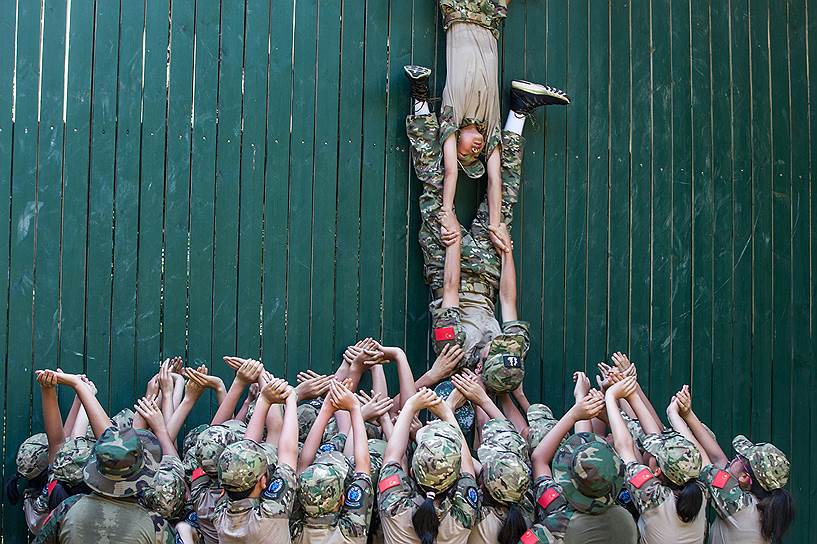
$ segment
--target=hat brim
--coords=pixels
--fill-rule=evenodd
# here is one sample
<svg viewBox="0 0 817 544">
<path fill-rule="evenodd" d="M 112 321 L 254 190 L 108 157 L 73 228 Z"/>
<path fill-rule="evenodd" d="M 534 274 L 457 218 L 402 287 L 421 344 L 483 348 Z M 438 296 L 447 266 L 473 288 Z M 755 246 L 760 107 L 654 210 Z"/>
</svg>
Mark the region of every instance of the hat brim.
<svg viewBox="0 0 817 544">
<path fill-rule="evenodd" d="M 460 169 L 471 179 L 478 179 L 482 177 L 485 173 L 485 167 L 479 159 L 477 159 L 472 163 L 467 165 L 462 163 L 461 161 L 458 161 Z"/>
<path fill-rule="evenodd" d="M 100 472 L 96 456 L 91 457 L 83 470 L 83 478 L 86 484 L 95 492 L 101 495 L 114 498 L 130 497 L 136 495 L 140 490 L 149 485 L 159 465 L 162 455 L 161 447 L 157 438 L 151 433 L 140 429 L 136 431 L 144 451 L 144 464 L 139 471 L 125 478 L 115 480 L 107 477 Z"/>
<path fill-rule="evenodd" d="M 588 497 L 579 491 L 575 485 L 566 467 L 558 467 L 554 464 L 553 469 L 553 480 L 561 486 L 563 494 L 568 502 L 578 511 L 584 513 L 596 513 L 607 509 L 615 503 L 616 495 L 610 493 L 603 496 L 594 498 Z"/>
</svg>

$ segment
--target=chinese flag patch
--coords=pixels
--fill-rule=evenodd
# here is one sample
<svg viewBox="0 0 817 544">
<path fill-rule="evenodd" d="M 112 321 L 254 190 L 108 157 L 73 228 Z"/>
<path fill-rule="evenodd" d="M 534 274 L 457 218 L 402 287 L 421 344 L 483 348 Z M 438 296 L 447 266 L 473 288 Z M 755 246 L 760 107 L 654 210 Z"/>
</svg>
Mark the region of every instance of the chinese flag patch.
<svg viewBox="0 0 817 544">
<path fill-rule="evenodd" d="M 630 483 L 637 489 L 639 489 L 648 481 L 654 477 L 654 476 L 649 469 L 645 468 L 638 473 L 630 479 Z"/>
<path fill-rule="evenodd" d="M 539 498 L 537 502 L 543 509 L 547 509 L 547 508 L 553 501 L 559 497 L 559 492 L 553 488 L 548 488 Z"/>
<path fill-rule="evenodd" d="M 713 477 L 712 486 L 719 489 L 723 489 L 729 481 L 729 472 L 722 470 L 718 470 L 717 474 Z"/>
<path fill-rule="evenodd" d="M 400 485 L 400 475 L 394 475 L 380 481 L 378 485 L 378 491 L 381 493 L 385 492 L 385 491 L 394 487 Z"/>
<path fill-rule="evenodd" d="M 47 484 L 47 495 L 50 496 L 55 488 L 57 484 L 57 480 L 53 480 Z"/>
<path fill-rule="evenodd" d="M 191 476 L 191 481 L 194 481 L 203 476 L 205 476 L 205 473 L 203 469 L 199 467 L 194 470 Z"/>
<path fill-rule="evenodd" d="M 540 541 L 533 531 L 529 529 L 521 536 L 521 540 L 522 544 L 536 544 Z"/>
<path fill-rule="evenodd" d="M 435 329 L 435 340 L 440 341 L 453 340 L 455 337 L 455 329 L 452 327 L 442 327 Z"/>
</svg>

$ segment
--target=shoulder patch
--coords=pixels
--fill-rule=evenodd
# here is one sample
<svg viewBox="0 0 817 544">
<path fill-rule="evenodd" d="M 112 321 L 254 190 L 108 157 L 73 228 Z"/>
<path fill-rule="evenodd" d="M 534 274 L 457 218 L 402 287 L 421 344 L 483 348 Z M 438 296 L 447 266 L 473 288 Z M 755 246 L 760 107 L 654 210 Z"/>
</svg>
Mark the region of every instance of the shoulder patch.
<svg viewBox="0 0 817 544">
<path fill-rule="evenodd" d="M 336 451 L 334 444 L 328 442 L 323 444 L 317 449 L 321 452 L 324 453 L 332 452 Z"/>
<path fill-rule="evenodd" d="M 434 332 L 436 341 L 440 341 L 453 340 L 455 337 L 455 331 L 454 327 L 439 327 L 441 328 L 436 328 Z"/>
<path fill-rule="evenodd" d="M 479 501 L 479 496 L 477 491 L 475 487 L 469 487 L 466 492 L 466 497 L 468 502 L 473 508 L 477 508 Z"/>
<path fill-rule="evenodd" d="M 503 361 L 504 367 L 510 369 L 522 368 L 522 362 L 520 357 L 513 355 L 503 355 Z"/>
<path fill-rule="evenodd" d="M 540 541 L 532 530 L 528 529 L 520 538 L 522 544 L 536 544 Z"/>
<path fill-rule="evenodd" d="M 382 480 L 378 484 L 378 492 L 382 493 L 401 484 L 400 475 L 396 474 Z"/>
<path fill-rule="evenodd" d="M 723 489 L 729 481 L 730 475 L 727 471 L 723 470 L 718 470 L 712 481 L 712 486 L 718 489 Z"/>
<path fill-rule="evenodd" d="M 265 499 L 277 499 L 279 496 L 284 486 L 284 480 L 281 478 L 276 478 L 272 480 L 263 494 Z"/>
<path fill-rule="evenodd" d="M 539 498 L 537 502 L 543 509 L 547 509 L 550 504 L 560 496 L 560 494 L 558 490 L 554 488 L 548 488 Z"/>
<path fill-rule="evenodd" d="M 191 481 L 195 481 L 200 478 L 206 475 L 205 471 L 200 467 L 195 469 L 192 473 L 191 477 Z"/>
<path fill-rule="evenodd" d="M 630 479 L 630 484 L 634 486 L 636 489 L 640 489 L 645 483 L 654 478 L 654 476 L 650 470 L 646 468 L 644 468 Z"/>
<path fill-rule="evenodd" d="M 356 484 L 352 484 L 348 489 L 346 495 L 345 506 L 352 508 L 359 508 L 362 503 L 363 491 L 361 487 Z"/>
</svg>

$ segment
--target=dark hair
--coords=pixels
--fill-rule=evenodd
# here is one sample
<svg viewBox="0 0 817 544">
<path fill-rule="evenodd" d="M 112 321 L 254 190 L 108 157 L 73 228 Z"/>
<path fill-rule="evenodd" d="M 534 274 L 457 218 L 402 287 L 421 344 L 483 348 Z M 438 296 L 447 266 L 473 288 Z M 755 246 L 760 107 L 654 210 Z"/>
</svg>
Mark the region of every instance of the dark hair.
<svg viewBox="0 0 817 544">
<path fill-rule="evenodd" d="M 248 498 L 254 489 L 254 487 L 252 487 L 244 491 L 235 491 L 225 490 L 227 495 L 229 499 L 233 501 L 242 500 Z"/>
<path fill-rule="evenodd" d="M 20 495 L 19 488 L 19 477 L 16 473 L 6 484 L 5 489 L 10 504 L 15 505 L 19 502 Z"/>
<path fill-rule="evenodd" d="M 79 494 L 91 494 L 92 490 L 83 482 L 77 484 L 72 486 L 63 482 L 57 481 L 48 497 L 48 506 L 49 510 L 53 510 L 69 497 Z"/>
<path fill-rule="evenodd" d="M 511 503 L 508 507 L 507 515 L 498 535 L 498 544 L 515 544 L 519 542 L 522 536 L 527 531 L 527 524 L 522 514 L 521 508 L 515 503 Z"/>
<path fill-rule="evenodd" d="M 439 528 L 439 519 L 437 516 L 433 498 L 427 497 L 419 507 L 417 508 L 412 516 L 412 523 L 416 533 L 422 544 L 432 544 L 435 542 Z"/>
<path fill-rule="evenodd" d="M 681 520 L 685 523 L 689 523 L 696 519 L 700 512 L 703 504 L 703 491 L 696 479 L 690 479 L 682 486 L 672 486 L 675 495 L 676 509 L 676 513 Z"/>
<path fill-rule="evenodd" d="M 745 464 L 752 479 L 752 483 L 750 491 L 757 499 L 757 508 L 760 514 L 761 522 L 761 535 L 774 544 L 782 541 L 782 538 L 794 520 L 795 514 L 793 499 L 789 491 L 784 489 L 776 489 L 770 492 L 766 491 L 759 483 L 748 463 Z"/>
</svg>

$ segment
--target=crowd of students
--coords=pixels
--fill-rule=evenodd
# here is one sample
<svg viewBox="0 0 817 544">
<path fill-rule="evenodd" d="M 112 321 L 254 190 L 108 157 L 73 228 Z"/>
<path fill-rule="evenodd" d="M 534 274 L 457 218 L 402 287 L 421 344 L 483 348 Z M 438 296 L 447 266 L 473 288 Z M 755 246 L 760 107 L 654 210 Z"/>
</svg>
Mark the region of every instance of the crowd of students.
<svg viewBox="0 0 817 544">
<path fill-rule="evenodd" d="M 421 184 L 419 240 L 424 258 L 424 277 L 430 288 L 431 342 L 437 357 L 422 376 L 415 377 L 404 350 L 366 337 L 347 348 L 332 376 L 303 371 L 292 385 L 257 360 L 228 356 L 223 361 L 236 372 L 229 388 L 205 366 L 187 367 L 181 357 L 165 360 L 134 407 L 109 417 L 97 399 L 92 378 L 43 368 L 35 373 L 41 388 L 44 430 L 19 446 L 16 479 L 7 484 L 8 498 L 19 503 L 35 542 L 71 544 L 93 542 L 214 544 L 247 543 L 523 543 L 779 543 L 795 516 L 790 493 L 785 489 L 791 465 L 775 446 L 736 436 L 731 460 L 693 410 L 691 390 L 684 384 L 667 403 L 667 426 L 639 385 L 636 365 L 620 352 L 599 365 L 595 388 L 583 370 L 573 373 L 575 403 L 559 418 L 544 404 L 530 404 L 524 392 L 525 366 L 548 363 L 525 361 L 530 343 L 528 324 L 519 318 L 511 223 L 521 184 L 525 121 L 538 107 L 567 105 L 571 101 L 562 90 L 521 80 L 511 82 L 507 123 L 500 129 L 497 41 L 509 0 L 439 0 L 447 36 L 447 78 L 439 115 L 432 113 L 428 67 L 406 66 L 413 106 L 405 124 L 415 173 Z M 459 171 L 476 180 L 487 174 L 487 192 L 469 228 L 460 226 L 454 204 Z M 219 404 L 211 423 L 180 433 L 195 403 L 210 388 Z M 57 400 L 57 387 L 73 388 L 77 397 L 64 421 Z M 385 366 L 394 367 L 400 390 L 388 391 Z M 361 376 L 369 372 L 373 389 L 359 392 Z M 714 522 L 707 524 L 707 504 L 715 510 Z"/>
</svg>

